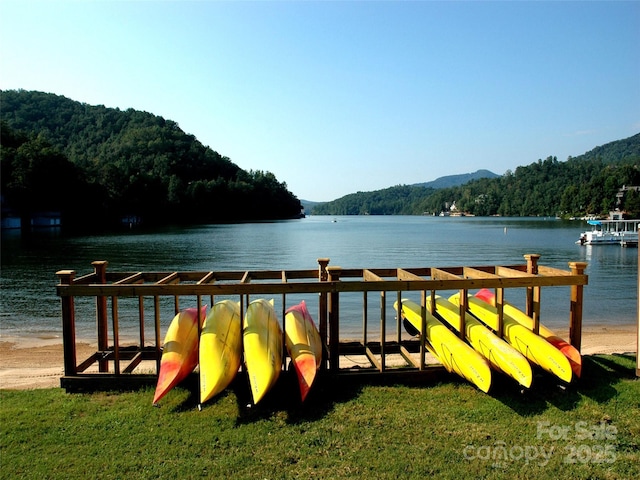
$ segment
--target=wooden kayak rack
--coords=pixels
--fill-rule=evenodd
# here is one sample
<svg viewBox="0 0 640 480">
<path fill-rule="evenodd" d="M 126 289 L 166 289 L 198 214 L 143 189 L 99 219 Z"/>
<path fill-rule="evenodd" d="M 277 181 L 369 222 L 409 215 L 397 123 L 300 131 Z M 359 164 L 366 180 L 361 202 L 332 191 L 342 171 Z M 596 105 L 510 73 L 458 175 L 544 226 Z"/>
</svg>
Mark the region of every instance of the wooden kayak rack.
<svg viewBox="0 0 640 480">
<path fill-rule="evenodd" d="M 107 272 L 108 261 L 93 261 L 94 272 L 78 277 L 73 270 L 58 270 L 57 296 L 61 297 L 64 359 L 64 373 L 60 385 L 68 391 L 118 389 L 156 382 L 161 356 L 161 303 L 174 314 L 183 308 L 202 306 L 220 296 L 239 298 L 243 313 L 251 297 L 281 297 L 283 323 L 287 294 L 309 299 L 312 294 L 318 296 L 318 311 L 312 312 L 325 346 L 322 368 L 325 375 L 371 375 L 382 379 L 387 375 L 426 378 L 439 377 L 445 372 L 443 366 L 426 364 L 424 339 L 406 339 L 399 317 L 392 332 L 387 332 L 386 310 L 408 292 L 421 295 L 423 306 L 440 291 L 460 291 L 462 300 L 459 331 L 464 332 L 464 314 L 468 290 L 484 288 L 495 289 L 500 329 L 502 325 L 502 305 L 505 289 L 521 289 L 525 291 L 526 312 L 534 319 L 534 332 L 539 328 L 541 287 L 570 286 L 569 319 L 569 342 L 580 351 L 581 344 L 583 288 L 588 282 L 585 262 L 569 262 L 569 271 L 538 265 L 539 255 L 527 254 L 522 265 L 435 268 L 353 269 L 329 266 L 329 258 L 318 259 L 318 269 L 305 270 L 257 271 L 159 272 Z M 352 295 L 362 293 L 362 341 L 340 341 L 340 298 L 346 294 Z M 76 329 L 77 303 L 81 303 L 95 317 L 97 336 L 97 351 L 78 363 Z M 135 302 L 139 326 L 139 337 L 134 342 L 122 342 L 119 302 Z M 371 294 L 379 295 L 380 308 L 378 341 L 370 341 L 369 298 Z M 153 316 L 153 342 L 147 339 L 145 314 Z M 341 365 L 341 357 L 364 359 L 356 365 Z M 390 354 L 402 360 L 402 365 L 387 363 Z M 162 319 L 167 326 L 172 317 Z"/>
</svg>

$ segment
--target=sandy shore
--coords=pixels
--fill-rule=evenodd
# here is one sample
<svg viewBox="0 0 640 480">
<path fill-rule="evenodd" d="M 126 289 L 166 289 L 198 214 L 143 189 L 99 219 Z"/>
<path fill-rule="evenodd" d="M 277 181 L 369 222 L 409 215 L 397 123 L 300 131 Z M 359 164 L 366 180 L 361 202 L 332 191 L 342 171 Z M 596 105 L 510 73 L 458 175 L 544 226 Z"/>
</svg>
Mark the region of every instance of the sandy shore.
<svg viewBox="0 0 640 480">
<path fill-rule="evenodd" d="M 58 387 L 60 383 L 60 378 L 63 374 L 63 351 L 60 339 L 28 339 L 8 338 L 0 342 L 0 389 L 25 389 Z M 637 352 L 637 329 L 635 325 L 583 327 L 582 350 L 583 355 Z M 96 351 L 96 346 L 88 343 L 77 343 L 77 357 L 79 361 L 86 359 Z M 564 338 L 568 338 L 568 331 L 557 331 L 556 333 Z"/>
</svg>

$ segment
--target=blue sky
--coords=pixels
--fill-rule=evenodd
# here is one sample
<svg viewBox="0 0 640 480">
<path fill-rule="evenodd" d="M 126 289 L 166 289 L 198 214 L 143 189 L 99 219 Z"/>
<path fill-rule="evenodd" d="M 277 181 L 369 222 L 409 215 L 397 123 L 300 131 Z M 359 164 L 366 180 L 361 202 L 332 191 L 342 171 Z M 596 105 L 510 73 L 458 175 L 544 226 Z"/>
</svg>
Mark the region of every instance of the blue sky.
<svg viewBox="0 0 640 480">
<path fill-rule="evenodd" d="M 270 171 L 301 199 L 328 201 L 350 193 L 428 181 L 441 176 L 489 169 L 499 174 L 553 155 L 562 161 L 603 144 L 640 133 L 640 2 L 607 2 L 263 1 L 60 1 L 0 0 L 0 88 L 51 92 L 93 105 L 144 110 L 178 122 L 181 128 L 243 168 Z"/>
</svg>

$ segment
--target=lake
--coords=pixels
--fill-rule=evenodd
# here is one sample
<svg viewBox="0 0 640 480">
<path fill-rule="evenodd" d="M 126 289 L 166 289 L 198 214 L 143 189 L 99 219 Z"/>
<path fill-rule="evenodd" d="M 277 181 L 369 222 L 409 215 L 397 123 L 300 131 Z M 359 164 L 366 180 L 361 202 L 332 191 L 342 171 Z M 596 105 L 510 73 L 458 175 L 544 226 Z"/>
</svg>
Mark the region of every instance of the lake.
<svg viewBox="0 0 640 480">
<path fill-rule="evenodd" d="M 6 231 L 2 232 L 1 265 L 0 339 L 28 336 L 40 338 L 55 338 L 61 336 L 60 299 L 55 295 L 56 270 L 72 269 L 83 275 L 92 271 L 91 261 L 108 260 L 110 271 L 174 271 L 316 269 L 317 258 L 328 257 L 333 265 L 351 268 L 437 267 L 524 264 L 523 254 L 540 253 L 540 264 L 568 270 L 568 261 L 588 261 L 589 285 L 584 288 L 584 325 L 636 324 L 637 316 L 638 249 L 615 246 L 582 246 L 574 244 L 586 226 L 586 222 L 536 218 L 389 216 L 311 216 L 300 220 L 164 228 L 151 231 L 140 229 L 117 233 L 87 236 L 68 236 L 58 231 L 40 231 L 23 238 L 18 232 Z M 568 325 L 569 286 L 542 289 L 541 321 L 552 328 L 566 329 Z M 341 301 L 341 334 L 347 335 L 359 331 L 361 322 L 361 294 L 356 301 Z M 78 338 L 95 339 L 94 317 L 78 315 Z M 507 291 L 507 300 L 521 306 L 524 294 L 513 299 Z M 121 327 L 135 331 L 135 320 Z M 162 318 L 163 329 L 172 319 Z M 390 306 L 389 320 L 393 323 L 393 311 Z"/>
</svg>

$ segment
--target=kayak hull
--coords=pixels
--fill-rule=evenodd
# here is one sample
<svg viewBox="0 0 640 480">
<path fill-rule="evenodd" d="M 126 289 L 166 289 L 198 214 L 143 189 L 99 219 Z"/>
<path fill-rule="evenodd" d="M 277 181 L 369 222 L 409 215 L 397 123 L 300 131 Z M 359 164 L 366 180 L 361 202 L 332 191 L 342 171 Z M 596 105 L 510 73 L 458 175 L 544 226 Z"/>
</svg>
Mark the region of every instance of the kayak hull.
<svg viewBox="0 0 640 480">
<path fill-rule="evenodd" d="M 483 324 L 468 313 L 465 318 L 465 337 L 472 347 L 486 359 L 495 369 L 508 375 L 524 387 L 530 388 L 533 378 L 533 374 L 530 363 L 523 355 L 505 341 L 497 336 Z M 436 311 L 442 319 L 457 330 L 459 326 L 459 307 L 441 297 L 436 297 Z M 426 305 L 430 305 L 429 298 Z"/>
<path fill-rule="evenodd" d="M 291 307 L 287 311 L 285 317 L 285 343 L 297 376 L 302 400 L 304 401 L 314 381 L 321 364 L 323 347 L 319 333 L 304 301 L 299 304 Z"/>
<path fill-rule="evenodd" d="M 240 303 L 229 300 L 224 300 L 214 305 L 205 319 L 201 333 L 199 351 L 200 379 L 200 403 L 203 403 L 222 392 L 234 379 L 240 367 L 242 355 L 242 340 L 240 310 Z"/>
<path fill-rule="evenodd" d="M 491 370 L 487 361 L 477 352 L 458 337 L 427 310 L 426 315 L 426 331 L 425 336 L 429 350 L 444 366 L 449 372 L 453 372 L 477 386 L 482 392 L 488 392 L 491 385 Z M 401 310 L 402 315 L 416 331 L 420 332 L 422 327 L 421 306 L 412 301 L 403 299 L 401 308 L 396 301 L 393 306 L 397 311 Z"/>
<path fill-rule="evenodd" d="M 170 390 L 186 378 L 198 364 L 198 344 L 199 340 L 198 329 L 198 317 L 204 318 L 207 306 L 202 306 L 199 316 L 196 308 L 188 308 L 178 313 L 173 319 L 165 335 L 158 379 L 153 401 L 155 406 Z"/>
<path fill-rule="evenodd" d="M 245 362 L 249 379 L 250 387 L 254 404 L 258 403 L 275 384 L 280 374 L 282 367 L 282 332 L 273 307 L 273 300 L 258 299 L 250 303 L 245 314 L 243 326 L 243 339 Z"/>
<path fill-rule="evenodd" d="M 572 370 L 576 377 L 581 377 L 582 358 L 580 352 L 568 342 L 540 323 L 539 328 L 539 334 L 566 356 L 569 361 Z M 514 306 L 505 302 L 503 306 L 503 312 L 507 314 L 519 323 L 533 331 L 534 323 L 533 319 Z M 495 294 L 490 290 L 486 289 L 482 289 L 475 294 L 475 296 L 495 307 Z"/>
<path fill-rule="evenodd" d="M 568 360 L 563 354 L 543 338 L 520 324 L 507 314 L 503 314 L 503 338 L 531 362 L 539 366 L 546 371 L 556 376 L 568 384 L 572 378 L 572 371 Z M 496 308 L 473 296 L 468 296 L 468 307 L 470 312 L 490 328 L 497 332 L 498 326 L 498 316 Z M 459 292 L 448 299 L 455 305 L 460 304 Z"/>
</svg>

